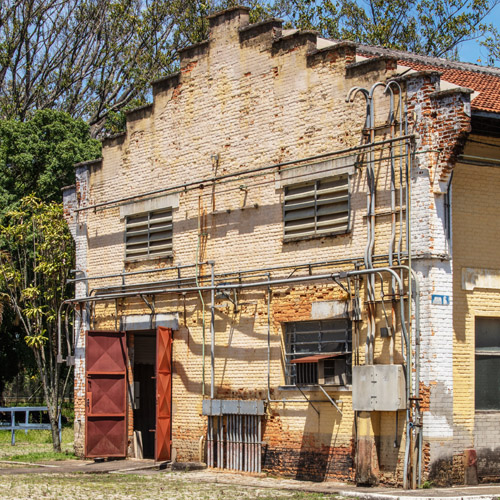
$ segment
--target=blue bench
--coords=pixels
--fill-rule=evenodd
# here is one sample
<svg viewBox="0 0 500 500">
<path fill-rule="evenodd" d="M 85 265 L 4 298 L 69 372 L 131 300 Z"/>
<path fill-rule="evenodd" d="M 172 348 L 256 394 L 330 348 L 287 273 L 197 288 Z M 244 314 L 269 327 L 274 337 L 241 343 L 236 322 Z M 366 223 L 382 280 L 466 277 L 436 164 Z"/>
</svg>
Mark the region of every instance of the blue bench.
<svg viewBox="0 0 500 500">
<path fill-rule="evenodd" d="M 24 430 L 27 435 L 28 430 L 51 430 L 51 426 L 50 423 L 29 423 L 29 417 L 31 412 L 48 412 L 48 406 L 38 406 L 36 407 L 0 407 L 0 413 L 10 413 L 10 422 L 0 422 L 0 430 L 11 430 L 11 445 L 15 446 L 15 430 Z M 16 422 L 16 413 L 24 413 L 24 423 Z M 62 437 L 61 434 L 62 425 L 61 427 L 61 413 L 59 410 L 58 428 L 60 441 Z"/>
</svg>

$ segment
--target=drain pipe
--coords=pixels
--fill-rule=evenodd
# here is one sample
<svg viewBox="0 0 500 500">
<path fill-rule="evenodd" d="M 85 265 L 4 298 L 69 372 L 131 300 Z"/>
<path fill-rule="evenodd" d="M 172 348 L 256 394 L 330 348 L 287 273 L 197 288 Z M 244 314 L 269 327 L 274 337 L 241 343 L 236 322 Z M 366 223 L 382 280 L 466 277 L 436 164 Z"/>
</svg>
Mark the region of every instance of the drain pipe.
<svg viewBox="0 0 500 500">
<path fill-rule="evenodd" d="M 214 269 L 215 261 L 209 261 L 208 263 L 211 267 L 211 322 L 210 326 L 211 330 L 211 385 L 210 398 L 214 400 L 215 394 L 215 341 L 215 282 Z"/>
</svg>

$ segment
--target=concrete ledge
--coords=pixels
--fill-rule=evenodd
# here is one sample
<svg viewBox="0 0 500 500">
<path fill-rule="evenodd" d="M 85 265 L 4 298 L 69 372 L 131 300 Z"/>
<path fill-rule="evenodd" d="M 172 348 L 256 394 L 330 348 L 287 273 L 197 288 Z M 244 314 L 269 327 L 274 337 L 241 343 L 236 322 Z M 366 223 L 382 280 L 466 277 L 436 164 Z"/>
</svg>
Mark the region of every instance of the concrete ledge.
<svg viewBox="0 0 500 500">
<path fill-rule="evenodd" d="M 452 88 L 438 91 L 431 93 L 430 96 L 431 98 L 438 99 L 450 96 L 457 94 L 470 94 L 474 93 L 474 90 L 464 87 L 455 87 L 457 88 Z"/>
<path fill-rule="evenodd" d="M 74 168 L 76 168 L 88 166 L 97 165 L 102 163 L 102 158 L 97 158 L 99 159 L 89 160 L 85 161 L 74 164 Z"/>
<path fill-rule="evenodd" d="M 172 471 L 190 471 L 203 470 L 207 468 L 207 464 L 200 462 L 175 462 L 170 465 Z"/>
<path fill-rule="evenodd" d="M 352 78 L 364 75 L 368 72 L 376 72 L 374 71 L 384 72 L 390 70 L 395 70 L 397 67 L 397 58 L 390 56 L 378 56 L 380 57 L 375 57 L 349 64 L 346 68 L 346 78 Z"/>
</svg>

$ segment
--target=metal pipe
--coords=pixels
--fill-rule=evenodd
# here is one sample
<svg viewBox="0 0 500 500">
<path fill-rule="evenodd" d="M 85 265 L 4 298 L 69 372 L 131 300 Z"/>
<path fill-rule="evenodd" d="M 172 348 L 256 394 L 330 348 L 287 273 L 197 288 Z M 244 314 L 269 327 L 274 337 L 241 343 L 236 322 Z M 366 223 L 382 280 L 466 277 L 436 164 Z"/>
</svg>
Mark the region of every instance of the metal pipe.
<svg viewBox="0 0 500 500">
<path fill-rule="evenodd" d="M 396 208 L 395 210 L 396 200 L 394 152 L 392 142 L 390 145 L 390 180 L 391 202 L 391 235 L 389 245 L 389 266 L 392 268 L 393 264 L 394 248 L 396 235 Z M 395 344 L 394 340 L 396 320 L 395 299 L 395 285 L 393 277 L 391 280 L 391 293 L 392 297 L 391 308 L 391 326 L 389 344 L 389 358 L 390 364 L 394 364 L 394 358 Z M 390 92 L 390 106 L 389 119 L 392 139 L 395 135 L 394 110 L 394 94 L 389 84 L 387 84 L 384 93 Z"/>
<path fill-rule="evenodd" d="M 261 424 L 262 426 L 261 418 L 257 416 L 258 420 L 258 472 L 261 473 L 262 469 L 262 429 Z"/>
<path fill-rule="evenodd" d="M 85 281 L 104 279 L 108 278 L 129 276 L 136 275 L 161 272 L 195 267 L 198 265 L 204 265 L 208 263 L 206 262 L 183 265 L 172 266 L 163 268 L 152 269 L 137 271 L 117 273 L 107 275 L 93 276 L 85 276 L 81 278 L 74 278 L 66 280 L 66 283 L 75 283 Z"/>
<path fill-rule="evenodd" d="M 372 148 L 370 146 L 370 160 L 367 164 L 367 187 L 368 191 L 367 202 L 367 241 L 364 252 L 364 264 L 367 269 L 372 267 L 370 259 L 370 250 L 372 247 L 372 232 L 371 228 L 372 222 L 371 212 L 372 206 L 372 175 L 371 166 L 372 156 L 371 152 Z M 370 93 L 367 89 L 360 87 L 352 87 L 349 92 L 345 102 L 353 102 L 357 94 L 361 93 L 365 99 L 366 107 L 365 127 L 370 131 L 370 145 L 373 141 L 372 104 L 372 97 Z M 372 346 L 371 342 L 372 336 L 372 304 L 374 299 L 372 292 L 371 283 L 367 279 L 367 297 L 368 301 L 367 308 L 367 331 L 365 345 L 365 363 L 371 364 L 372 354 Z"/>
<path fill-rule="evenodd" d="M 319 383 L 318 385 L 319 387 L 324 394 L 330 402 L 337 410 L 342 416 L 343 414 L 343 413 L 340 409 L 336 403 L 330 396 L 323 387 Z"/>
<path fill-rule="evenodd" d="M 206 336 L 205 309 L 205 302 L 203 297 L 203 293 L 199 290 L 199 295 L 202 307 L 202 397 L 206 396 L 205 395 L 205 358 Z M 201 242 L 201 213 L 200 215 L 201 207 L 201 200 L 199 197 L 198 206 L 198 233 L 196 253 L 195 275 L 196 281 L 195 279 L 196 286 L 199 286 L 199 257 Z"/>
<path fill-rule="evenodd" d="M 163 194 L 177 190 L 186 190 L 186 188 L 194 186 L 199 187 L 202 185 L 247 174 L 255 173 L 304 162 L 326 158 L 360 150 L 368 147 L 381 145 L 390 143 L 391 139 L 383 140 L 371 145 L 363 145 L 320 154 L 296 160 L 292 160 L 247 170 L 207 178 L 183 183 L 171 187 L 158 189 L 137 195 L 133 195 L 91 205 L 75 209 L 76 213 L 87 210 L 99 208 L 152 196 L 159 194 Z M 396 140 L 405 139 L 402 137 Z"/>
<path fill-rule="evenodd" d="M 242 417 L 240 414 L 238 417 L 238 470 L 242 471 L 243 469 L 243 459 L 242 438 Z"/>
<path fill-rule="evenodd" d="M 215 373 L 215 305 L 214 266 L 214 261 L 210 261 L 209 263 L 211 267 L 211 289 L 210 287 L 211 295 L 211 322 L 210 326 L 211 330 L 211 390 L 210 395 L 211 399 L 214 399 Z"/>
</svg>

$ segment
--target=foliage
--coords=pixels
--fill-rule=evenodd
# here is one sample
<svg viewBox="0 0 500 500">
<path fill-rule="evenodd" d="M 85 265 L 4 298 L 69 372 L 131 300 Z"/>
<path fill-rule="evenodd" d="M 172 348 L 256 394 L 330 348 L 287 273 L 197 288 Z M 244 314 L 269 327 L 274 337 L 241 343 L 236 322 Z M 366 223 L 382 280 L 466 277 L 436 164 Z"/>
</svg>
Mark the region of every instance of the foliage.
<svg viewBox="0 0 500 500">
<path fill-rule="evenodd" d="M 6 292 L 11 307 L 19 319 L 24 335 L 24 340 L 33 352 L 41 381 L 50 419 L 55 451 L 61 451 L 57 429 L 58 409 L 67 381 L 62 379 L 62 366 L 56 362 L 57 348 L 57 315 L 61 304 L 67 296 L 66 280 L 74 259 L 74 252 L 72 238 L 64 219 L 62 206 L 54 202 L 44 203 L 33 195 L 23 198 L 18 208 L 7 213 L 7 223 L 0 227 L 0 236 L 3 242 L 3 249 L 0 253 L 0 284 Z"/>
<path fill-rule="evenodd" d="M 0 0 L 0 119 L 17 118 L 24 120 L 35 110 L 51 108 L 66 111 L 74 117 L 84 118 L 93 128 L 94 135 L 98 135 L 109 113 L 121 110 L 134 99 L 143 102 L 149 90 L 149 82 L 162 74 L 171 72 L 175 66 L 178 49 L 200 39 L 203 14 L 207 13 L 205 3 L 195 0 Z"/>
<path fill-rule="evenodd" d="M 318 30 L 322 36 L 335 39 L 345 39 L 372 45 L 376 45 L 439 57 L 457 57 L 457 49 L 460 43 L 481 37 L 494 31 L 494 26 L 484 23 L 485 18 L 498 4 L 499 0 L 368 0 L 364 2 L 356 0 L 326 0 L 319 2 L 308 0 L 284 0 L 274 5 L 282 9 L 290 26 Z"/>
<path fill-rule="evenodd" d="M 24 335 L 14 314 L 11 308 L 7 307 L 7 304 L 1 304 L 5 307 L 1 317 L 0 332 L 0 406 L 5 406 L 6 403 L 2 399 L 5 394 L 6 389 L 13 380 L 20 378 L 22 381 L 24 377 L 18 375 L 23 374 L 28 378 L 36 369 L 31 351 L 27 346 L 23 339 Z"/>
<path fill-rule="evenodd" d="M 14 119 L 0 122 L 0 212 L 25 196 L 32 193 L 47 201 L 61 200 L 61 188 L 74 182 L 74 163 L 100 157 L 100 145 L 98 141 L 90 138 L 88 125 L 81 120 L 75 120 L 66 113 L 50 110 L 41 110 L 35 112 L 31 119 L 24 122 Z"/>
</svg>

